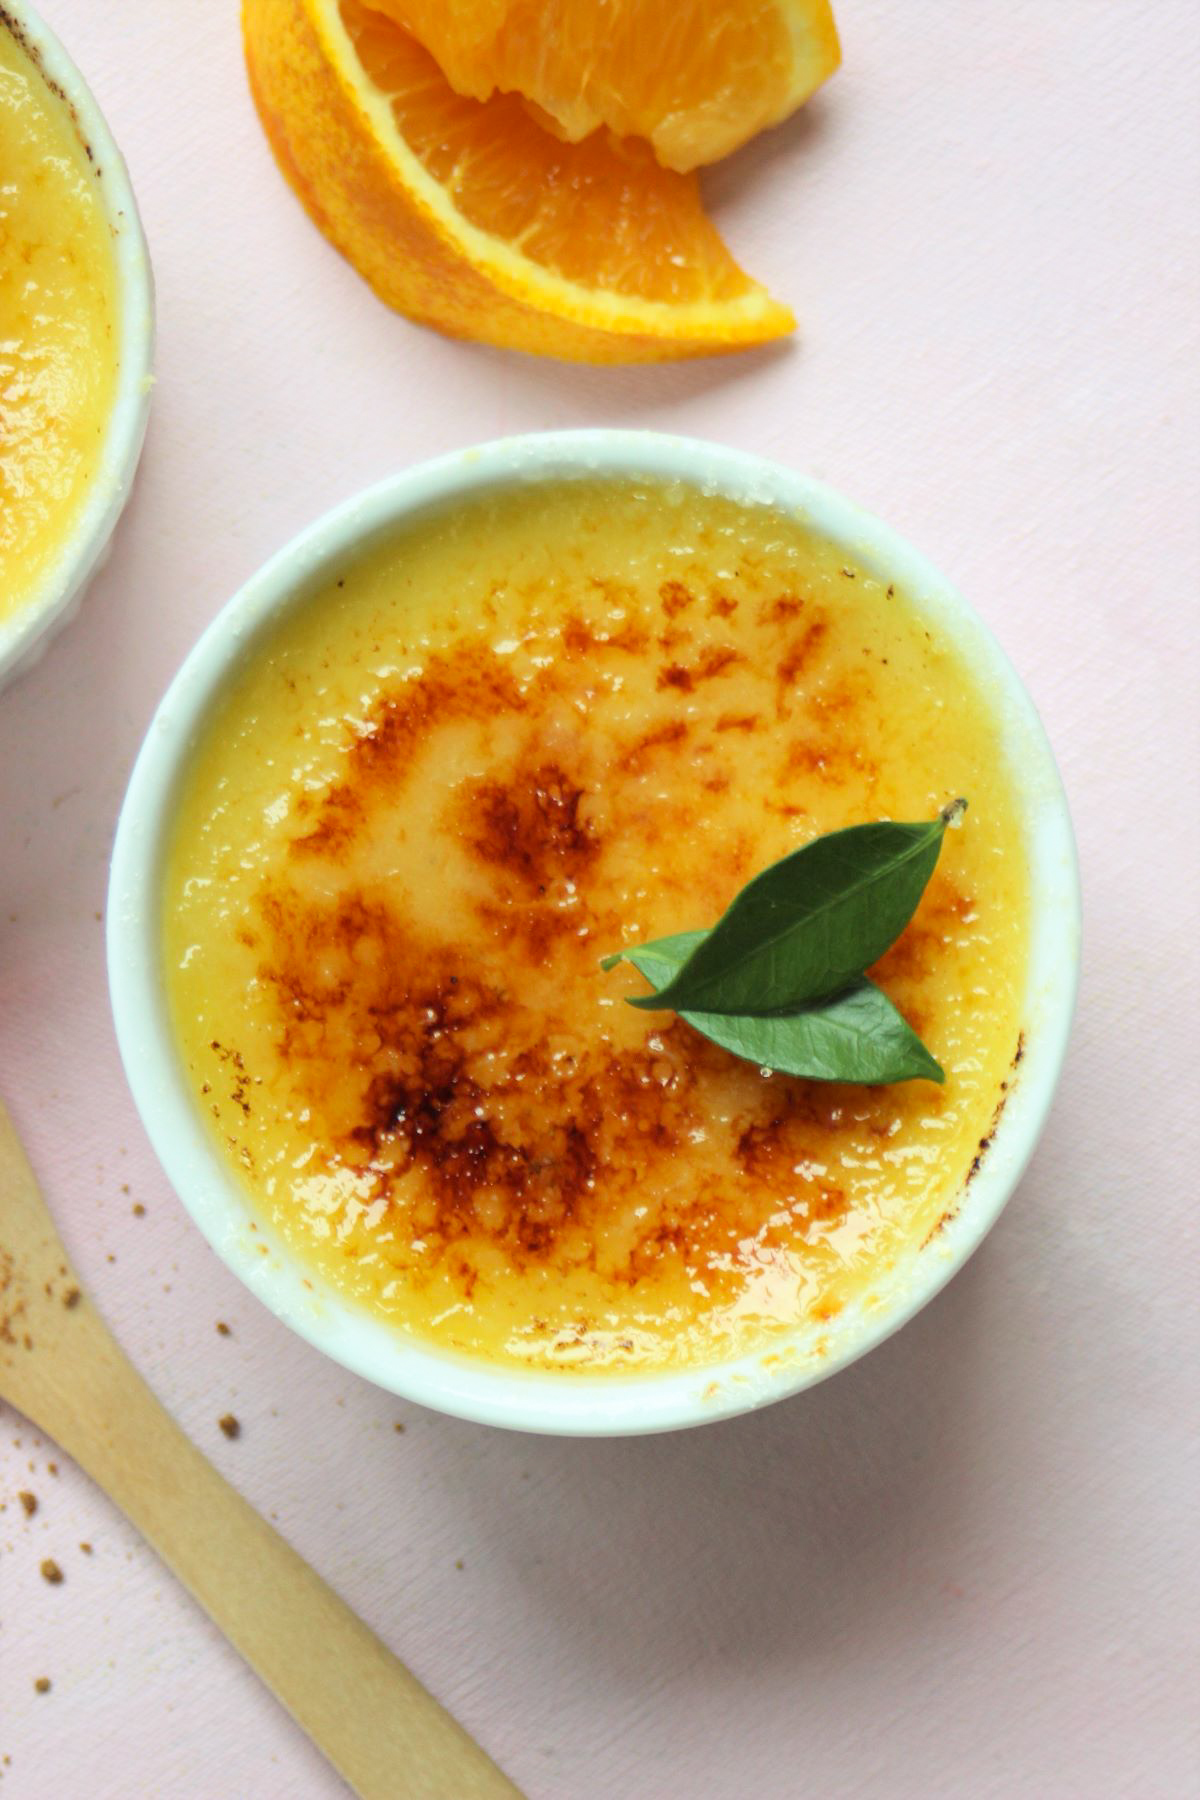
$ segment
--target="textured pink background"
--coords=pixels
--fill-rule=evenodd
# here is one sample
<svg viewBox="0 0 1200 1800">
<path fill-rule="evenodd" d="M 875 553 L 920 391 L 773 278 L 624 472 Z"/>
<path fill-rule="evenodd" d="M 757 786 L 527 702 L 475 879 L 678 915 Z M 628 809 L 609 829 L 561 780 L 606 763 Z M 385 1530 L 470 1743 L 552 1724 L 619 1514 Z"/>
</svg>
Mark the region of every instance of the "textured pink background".
<svg viewBox="0 0 1200 1800">
<path fill-rule="evenodd" d="M 158 272 L 159 380 L 143 471 L 109 568 L 43 666 L 0 701 L 0 1079 L 75 1259 L 126 1348 L 191 1435 L 401 1653 L 537 1800 L 694 1800 L 799 1797 L 1196 1795 L 1196 1451 L 1195 1176 L 1183 1149 L 1196 1120 L 1198 253 L 1197 55 L 1189 0 L 1023 0 L 1014 6 L 841 0 L 846 68 L 803 118 L 713 174 L 708 190 L 736 251 L 801 312 L 804 337 L 782 353 L 658 372 L 569 369 L 442 341 L 387 313 L 310 228 L 271 165 L 247 98 L 233 6 L 56 0 L 51 17 L 90 78 L 129 160 Z M 137 744 L 163 687 L 205 622 L 268 553 L 328 505 L 399 465 L 500 432 L 594 423 L 640 424 L 708 435 L 808 468 L 886 516 L 957 580 L 1005 642 L 1042 708 L 1075 808 L 1087 898 L 1086 963 L 1078 1027 L 1059 1101 L 1030 1173 L 993 1237 L 962 1277 L 896 1340 L 827 1386 L 762 1415 L 673 1439 L 581 1444 L 498 1434 L 414 1410 L 338 1371 L 272 1321 L 212 1257 L 160 1176 L 128 1099 L 109 1022 L 100 921 L 113 823 Z M 34 1800 L 283 1800 L 344 1790 L 101 1495 L 13 1414 L 0 1414 L 0 1749 L 4 1792 Z M 13 1501 L 23 1485 L 42 1499 L 30 1524 Z M 48 1554 L 67 1572 L 54 1590 L 36 1572 Z M 236 1444 L 216 1430 L 227 1408 L 244 1422 Z"/>
</svg>

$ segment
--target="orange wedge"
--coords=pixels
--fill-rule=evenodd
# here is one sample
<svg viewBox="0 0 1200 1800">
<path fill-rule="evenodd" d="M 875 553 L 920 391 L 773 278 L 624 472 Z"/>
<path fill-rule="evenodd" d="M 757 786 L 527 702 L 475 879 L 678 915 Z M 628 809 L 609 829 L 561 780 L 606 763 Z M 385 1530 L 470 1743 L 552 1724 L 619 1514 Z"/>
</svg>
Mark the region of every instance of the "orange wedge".
<svg viewBox="0 0 1200 1800">
<path fill-rule="evenodd" d="M 539 127 L 520 98 L 505 95 L 481 103 L 456 94 L 425 49 L 393 23 L 352 0 L 245 0 L 244 25 L 250 85 L 281 169 L 320 228 L 390 306 L 450 334 L 573 360 L 600 362 L 658 361 L 739 349 L 774 339 L 794 328 L 793 316 L 739 269 L 702 210 L 695 178 L 661 169 L 647 146 L 598 133 L 578 145 L 567 143 Z"/>
<path fill-rule="evenodd" d="M 648 138 L 664 166 L 685 171 L 723 156 L 793 111 L 838 67 L 840 51 L 830 0 L 659 0 L 369 0 L 372 6 L 396 20 L 429 49 L 456 91 L 483 101 L 497 91 L 523 94 L 573 142 L 604 125 L 618 135 Z"/>
</svg>

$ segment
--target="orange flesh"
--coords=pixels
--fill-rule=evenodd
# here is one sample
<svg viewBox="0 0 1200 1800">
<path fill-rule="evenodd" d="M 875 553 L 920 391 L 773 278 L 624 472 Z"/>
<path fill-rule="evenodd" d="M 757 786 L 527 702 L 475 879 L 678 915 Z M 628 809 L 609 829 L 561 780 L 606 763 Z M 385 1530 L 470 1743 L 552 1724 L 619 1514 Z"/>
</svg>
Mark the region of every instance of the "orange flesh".
<svg viewBox="0 0 1200 1800">
<path fill-rule="evenodd" d="M 400 28 L 352 0 L 244 0 L 245 50 L 252 91 L 279 167 L 318 226 L 389 305 L 443 332 L 530 352 L 598 363 L 654 361 L 729 352 L 772 340 L 794 329 L 794 317 L 738 269 L 703 211 L 696 179 L 658 168 L 648 147 L 596 135 L 585 144 L 568 145 L 538 127 L 515 95 L 481 103 L 455 94 L 427 52 Z"/>
<path fill-rule="evenodd" d="M 199 746 L 180 806 L 164 895 L 164 951 L 179 1050 L 215 1140 L 261 1210 L 334 1284 L 407 1333 L 474 1358 L 587 1370 L 699 1365 L 771 1345 L 788 1325 L 833 1315 L 953 1208 L 991 1127 L 1018 1042 L 1026 955 L 1027 880 L 1014 799 L 987 694 L 899 596 L 783 516 L 667 485 L 579 482 L 467 503 L 409 527 L 316 593 L 253 652 Z M 961 791 L 971 798 L 912 925 L 876 974 L 946 1068 L 948 1081 L 870 1089 L 797 1082 L 738 1063 L 674 1018 L 625 1006 L 642 981 L 627 966 L 602 974 L 598 959 L 613 947 L 712 922 L 752 872 L 819 832 L 874 817 L 923 818 Z"/>
<path fill-rule="evenodd" d="M 475 0 L 448 8 L 442 0 L 372 0 L 372 9 L 397 21 L 431 51 L 456 92 L 484 101 L 496 92 L 526 95 L 543 118 L 573 142 L 604 126 L 619 135 L 653 139 L 661 160 L 669 167 L 686 170 L 730 152 L 762 127 L 783 117 L 837 66 L 839 51 L 832 16 L 824 1 L 696 0 L 667 9 L 649 0 Z"/>
<path fill-rule="evenodd" d="M 568 280 L 621 294 L 662 301 L 727 300 L 749 292 L 753 285 L 740 270 L 701 210 L 695 179 L 660 169 L 646 144 L 617 140 L 602 131 L 582 144 L 566 144 L 539 127 L 516 95 L 499 95 L 484 105 L 455 93 L 417 40 L 353 0 L 343 0 L 340 12 L 363 68 L 377 90 L 389 98 L 398 130 L 430 175 L 452 193 L 456 209 L 466 221 L 500 240 L 519 245 L 524 256 Z"/>
</svg>

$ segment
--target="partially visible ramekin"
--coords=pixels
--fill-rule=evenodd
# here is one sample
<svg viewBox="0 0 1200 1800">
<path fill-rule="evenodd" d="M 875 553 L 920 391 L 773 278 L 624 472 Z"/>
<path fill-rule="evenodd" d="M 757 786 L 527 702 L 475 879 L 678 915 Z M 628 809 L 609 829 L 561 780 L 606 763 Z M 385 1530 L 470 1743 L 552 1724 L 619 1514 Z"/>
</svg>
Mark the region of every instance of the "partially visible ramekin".
<svg viewBox="0 0 1200 1800">
<path fill-rule="evenodd" d="M 646 433 L 584 430 L 500 441 L 400 473 L 320 519 L 275 556 L 224 608 L 189 656 L 155 715 L 131 779 L 114 846 L 107 924 L 110 987 L 121 1054 L 138 1109 L 168 1176 L 207 1240 L 254 1293 L 308 1342 L 382 1387 L 444 1412 L 493 1425 L 565 1435 L 618 1435 L 679 1429 L 740 1413 L 798 1392 L 854 1361 L 909 1319 L 969 1257 L 999 1215 L 1028 1161 L 1049 1109 L 1066 1048 L 1079 964 L 1080 902 L 1074 841 L 1060 778 L 1037 714 L 1015 671 L 980 619 L 948 583 L 894 532 L 832 491 L 782 467 L 716 445 Z M 187 1084 L 168 1015 L 162 941 L 163 868 L 175 803 L 194 746 L 231 677 L 278 615 L 400 521 L 481 491 L 594 474 L 682 478 L 709 492 L 775 505 L 796 515 L 874 574 L 900 582 L 935 628 L 959 648 L 994 701 L 1018 790 L 1032 874 L 1032 940 L 1021 1059 L 986 1154 L 941 1228 L 829 1324 L 802 1324 L 773 1341 L 768 1352 L 691 1370 L 639 1376 L 513 1371 L 425 1348 L 354 1305 L 289 1250 L 220 1159 Z"/>
<path fill-rule="evenodd" d="M 53 97 L 63 106 L 88 154 L 112 236 L 116 267 L 119 332 L 116 393 L 97 467 L 67 536 L 34 592 L 12 617 L 0 621 L 0 689 L 29 668 L 43 652 L 52 636 L 75 615 L 87 584 L 106 557 L 115 525 L 129 496 L 144 439 L 151 391 L 154 338 L 153 281 L 149 256 L 126 166 L 95 100 L 60 42 L 26 0 L 0 0 L 0 32 L 10 32 L 40 70 Z"/>
</svg>

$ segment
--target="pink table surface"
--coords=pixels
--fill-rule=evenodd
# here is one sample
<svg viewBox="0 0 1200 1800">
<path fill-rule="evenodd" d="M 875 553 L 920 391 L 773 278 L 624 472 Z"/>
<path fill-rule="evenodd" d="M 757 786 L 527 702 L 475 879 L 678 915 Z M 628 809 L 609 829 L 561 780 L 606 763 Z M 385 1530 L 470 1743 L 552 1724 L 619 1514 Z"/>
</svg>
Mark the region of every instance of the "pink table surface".
<svg viewBox="0 0 1200 1800">
<path fill-rule="evenodd" d="M 56 0 L 51 17 L 91 80 L 130 163 L 158 273 L 160 372 L 143 469 L 112 558 L 78 621 L 0 707 L 0 1081 L 81 1272 L 134 1360 L 199 1445 L 413 1666 L 536 1800 L 742 1800 L 746 1796 L 1188 1796 L 1200 1793 L 1196 1737 L 1196 1187 L 1184 1151 L 1196 1114 L 1198 261 L 1197 53 L 1188 0 L 1076 0 L 996 6 L 842 0 L 845 69 L 805 116 L 710 176 L 715 212 L 748 266 L 797 304 L 804 335 L 781 353 L 660 371 L 579 370 L 443 341 L 386 312 L 311 228 L 276 176 L 246 94 L 234 6 Z M 258 563 L 315 514 L 395 467 L 502 432 L 607 422 L 693 432 L 768 453 L 839 485 L 907 533 L 972 596 L 1027 678 L 1057 749 L 1078 825 L 1087 903 L 1085 974 L 1073 1050 L 1048 1131 L 1009 1212 L 964 1275 L 896 1339 L 827 1386 L 758 1416 L 669 1439 L 588 1443 L 532 1439 L 459 1424 L 396 1401 L 324 1361 L 268 1316 L 214 1258 L 167 1187 L 133 1111 L 116 1053 L 106 994 L 101 918 L 113 825 L 136 748 L 161 691 L 203 625 Z M 33 1800 L 281 1800 L 345 1790 L 105 1499 L 18 1416 L 0 1412 L 0 1764 L 3 1792 Z M 54 1589 L 37 1572 L 50 1555 L 66 1573 Z M 244 1425 L 235 1443 L 216 1428 L 227 1409 Z M 41 1500 L 30 1522 L 14 1500 L 21 1487 Z"/>
</svg>

